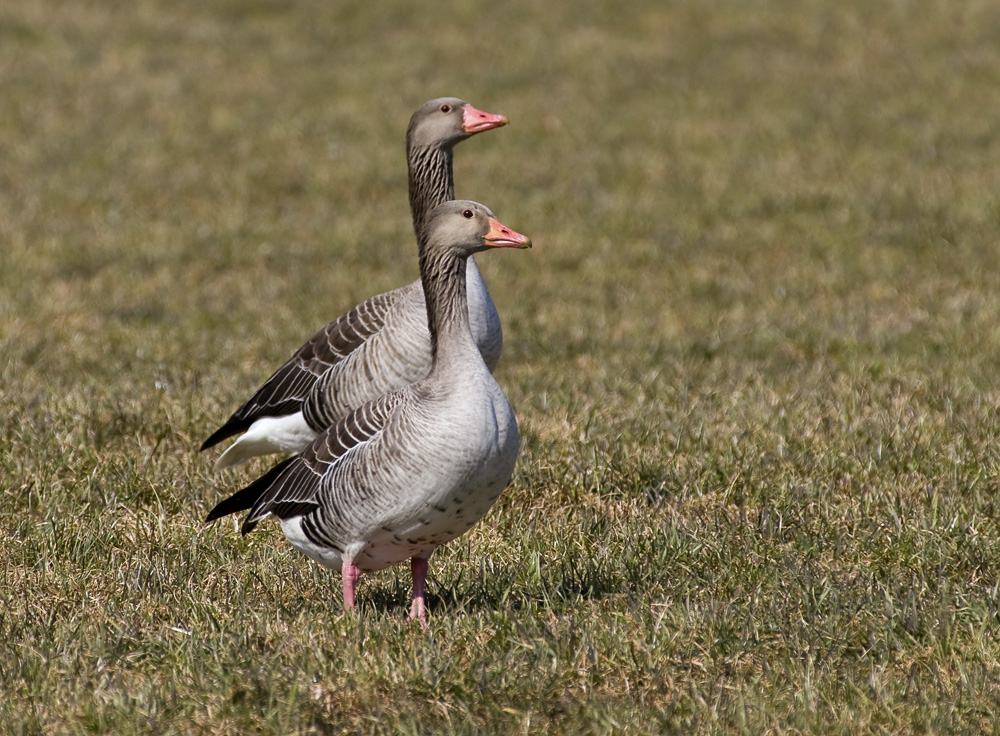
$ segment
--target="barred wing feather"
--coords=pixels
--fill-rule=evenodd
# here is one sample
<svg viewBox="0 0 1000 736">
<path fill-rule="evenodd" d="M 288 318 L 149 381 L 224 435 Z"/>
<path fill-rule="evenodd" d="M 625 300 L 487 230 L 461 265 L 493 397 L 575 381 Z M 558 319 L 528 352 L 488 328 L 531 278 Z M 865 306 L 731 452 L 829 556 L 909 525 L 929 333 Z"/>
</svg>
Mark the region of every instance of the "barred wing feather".
<svg viewBox="0 0 1000 736">
<path fill-rule="evenodd" d="M 308 341 L 260 387 L 254 395 L 231 416 L 227 421 L 200 446 L 203 451 L 227 438 L 245 431 L 257 420 L 263 417 L 280 417 L 297 412 L 314 386 L 325 373 L 382 329 L 386 316 L 403 289 L 398 289 L 369 298 L 319 331 Z"/>
<path fill-rule="evenodd" d="M 251 509 L 241 528 L 243 534 L 250 532 L 266 515 L 273 514 L 279 518 L 287 518 L 311 512 L 319 507 L 318 495 L 322 479 L 329 469 L 341 462 L 351 449 L 371 441 L 380 434 L 391 416 L 405 403 L 405 392 L 394 392 L 362 406 L 344 417 L 318 436 L 314 442 L 299 455 L 288 459 L 277 465 L 255 482 L 218 504 L 209 514 L 206 521 L 210 521 L 232 513 Z"/>
</svg>

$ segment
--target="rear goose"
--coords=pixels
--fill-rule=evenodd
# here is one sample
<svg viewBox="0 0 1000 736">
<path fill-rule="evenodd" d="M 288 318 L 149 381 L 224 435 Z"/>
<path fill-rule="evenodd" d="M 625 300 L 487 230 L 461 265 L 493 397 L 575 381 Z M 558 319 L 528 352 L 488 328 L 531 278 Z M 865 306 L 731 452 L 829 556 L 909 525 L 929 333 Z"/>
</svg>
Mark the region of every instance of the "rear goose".
<svg viewBox="0 0 1000 736">
<path fill-rule="evenodd" d="M 433 364 L 427 377 L 361 406 L 326 429 L 302 454 L 283 461 L 255 482 L 218 504 L 208 515 L 206 522 L 249 508 L 241 533 L 248 533 L 269 514 L 276 516 L 289 543 L 320 564 L 342 571 L 344 606 L 353 608 L 356 582 L 363 571 L 378 570 L 410 558 L 413 582 L 410 617 L 426 621 L 424 590 L 429 558 L 437 547 L 463 534 L 489 510 L 511 478 L 519 447 L 519 436 L 513 410 L 483 360 L 471 332 L 466 290 L 466 259 L 474 252 L 496 247 L 530 248 L 530 239 L 502 225 L 487 207 L 470 201 L 452 201 L 434 209 L 420 235 L 420 264 Z"/>
<path fill-rule="evenodd" d="M 419 279 L 405 286 L 370 298 L 321 329 L 283 365 L 201 447 L 202 451 L 236 434 L 246 432 L 220 456 L 214 467 L 218 471 L 259 455 L 285 451 L 300 452 L 326 427 L 359 405 L 424 377 L 430 369 L 431 355 L 423 293 Z M 452 164 L 454 146 L 472 135 L 507 124 L 507 117 L 483 112 L 457 98 L 438 98 L 425 103 L 411 117 L 406 136 L 409 180 L 409 199 L 415 233 L 419 234 L 432 208 L 455 197 Z M 502 333 L 499 317 L 477 265 L 471 257 L 467 262 L 468 303 L 473 337 L 490 371 L 498 362 L 502 345 Z"/>
</svg>

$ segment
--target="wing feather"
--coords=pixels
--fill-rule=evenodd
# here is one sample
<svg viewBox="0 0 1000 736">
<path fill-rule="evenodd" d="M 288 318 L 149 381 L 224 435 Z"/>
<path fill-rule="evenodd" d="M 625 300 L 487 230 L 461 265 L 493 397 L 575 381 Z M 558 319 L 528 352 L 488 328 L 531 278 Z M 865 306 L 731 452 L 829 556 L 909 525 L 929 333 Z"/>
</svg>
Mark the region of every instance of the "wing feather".
<svg viewBox="0 0 1000 736">
<path fill-rule="evenodd" d="M 368 299 L 337 319 L 329 323 L 308 341 L 259 388 L 249 400 L 233 413 L 231 417 L 201 445 L 202 451 L 227 438 L 245 431 L 259 418 L 291 415 L 301 409 L 303 402 L 319 379 L 331 368 L 381 330 L 388 313 L 407 286 Z"/>
<path fill-rule="evenodd" d="M 241 528 L 245 535 L 269 514 L 273 514 L 279 518 L 287 518 L 311 512 L 320 507 L 317 498 L 323 478 L 329 470 L 342 461 L 349 451 L 371 441 L 380 434 L 392 415 L 405 403 L 407 394 L 404 390 L 385 395 L 355 410 L 321 433 L 312 444 L 299 455 L 288 459 L 277 465 L 260 478 L 217 505 L 208 516 L 207 521 L 243 510 L 251 510 Z"/>
</svg>

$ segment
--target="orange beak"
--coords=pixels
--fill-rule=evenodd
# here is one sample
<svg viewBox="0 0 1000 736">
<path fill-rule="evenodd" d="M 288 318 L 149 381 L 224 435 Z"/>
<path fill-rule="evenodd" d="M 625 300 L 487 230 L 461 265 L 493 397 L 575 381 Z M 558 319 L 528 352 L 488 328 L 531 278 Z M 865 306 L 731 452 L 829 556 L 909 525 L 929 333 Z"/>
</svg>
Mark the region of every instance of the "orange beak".
<svg viewBox="0 0 1000 736">
<path fill-rule="evenodd" d="M 504 225 L 494 217 L 489 218 L 490 229 L 484 237 L 485 244 L 491 247 L 509 247 L 523 249 L 532 247 L 532 243 L 528 237 L 513 230 Z"/>
<path fill-rule="evenodd" d="M 506 125 L 509 121 L 505 116 L 488 113 L 466 104 L 463 109 L 463 131 L 470 135 Z"/>
</svg>

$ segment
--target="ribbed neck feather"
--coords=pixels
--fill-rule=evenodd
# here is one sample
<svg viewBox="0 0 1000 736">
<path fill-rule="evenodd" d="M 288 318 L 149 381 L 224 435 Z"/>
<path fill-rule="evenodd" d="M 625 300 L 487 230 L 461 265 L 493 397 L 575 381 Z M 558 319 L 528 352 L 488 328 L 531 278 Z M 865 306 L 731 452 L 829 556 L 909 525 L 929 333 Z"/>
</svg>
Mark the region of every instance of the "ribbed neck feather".
<svg viewBox="0 0 1000 736">
<path fill-rule="evenodd" d="M 418 237 L 430 211 L 439 205 L 455 198 L 453 174 L 453 156 L 450 148 L 446 150 L 439 147 L 421 147 L 408 145 L 408 156 L 409 200 L 414 229 Z"/>
<path fill-rule="evenodd" d="M 426 302 L 434 368 L 452 352 L 462 352 L 470 349 L 478 354 L 478 349 L 473 342 L 470 327 L 466 286 L 466 272 L 467 258 L 448 251 L 433 250 L 421 241 L 420 255 L 421 279 Z"/>
</svg>

